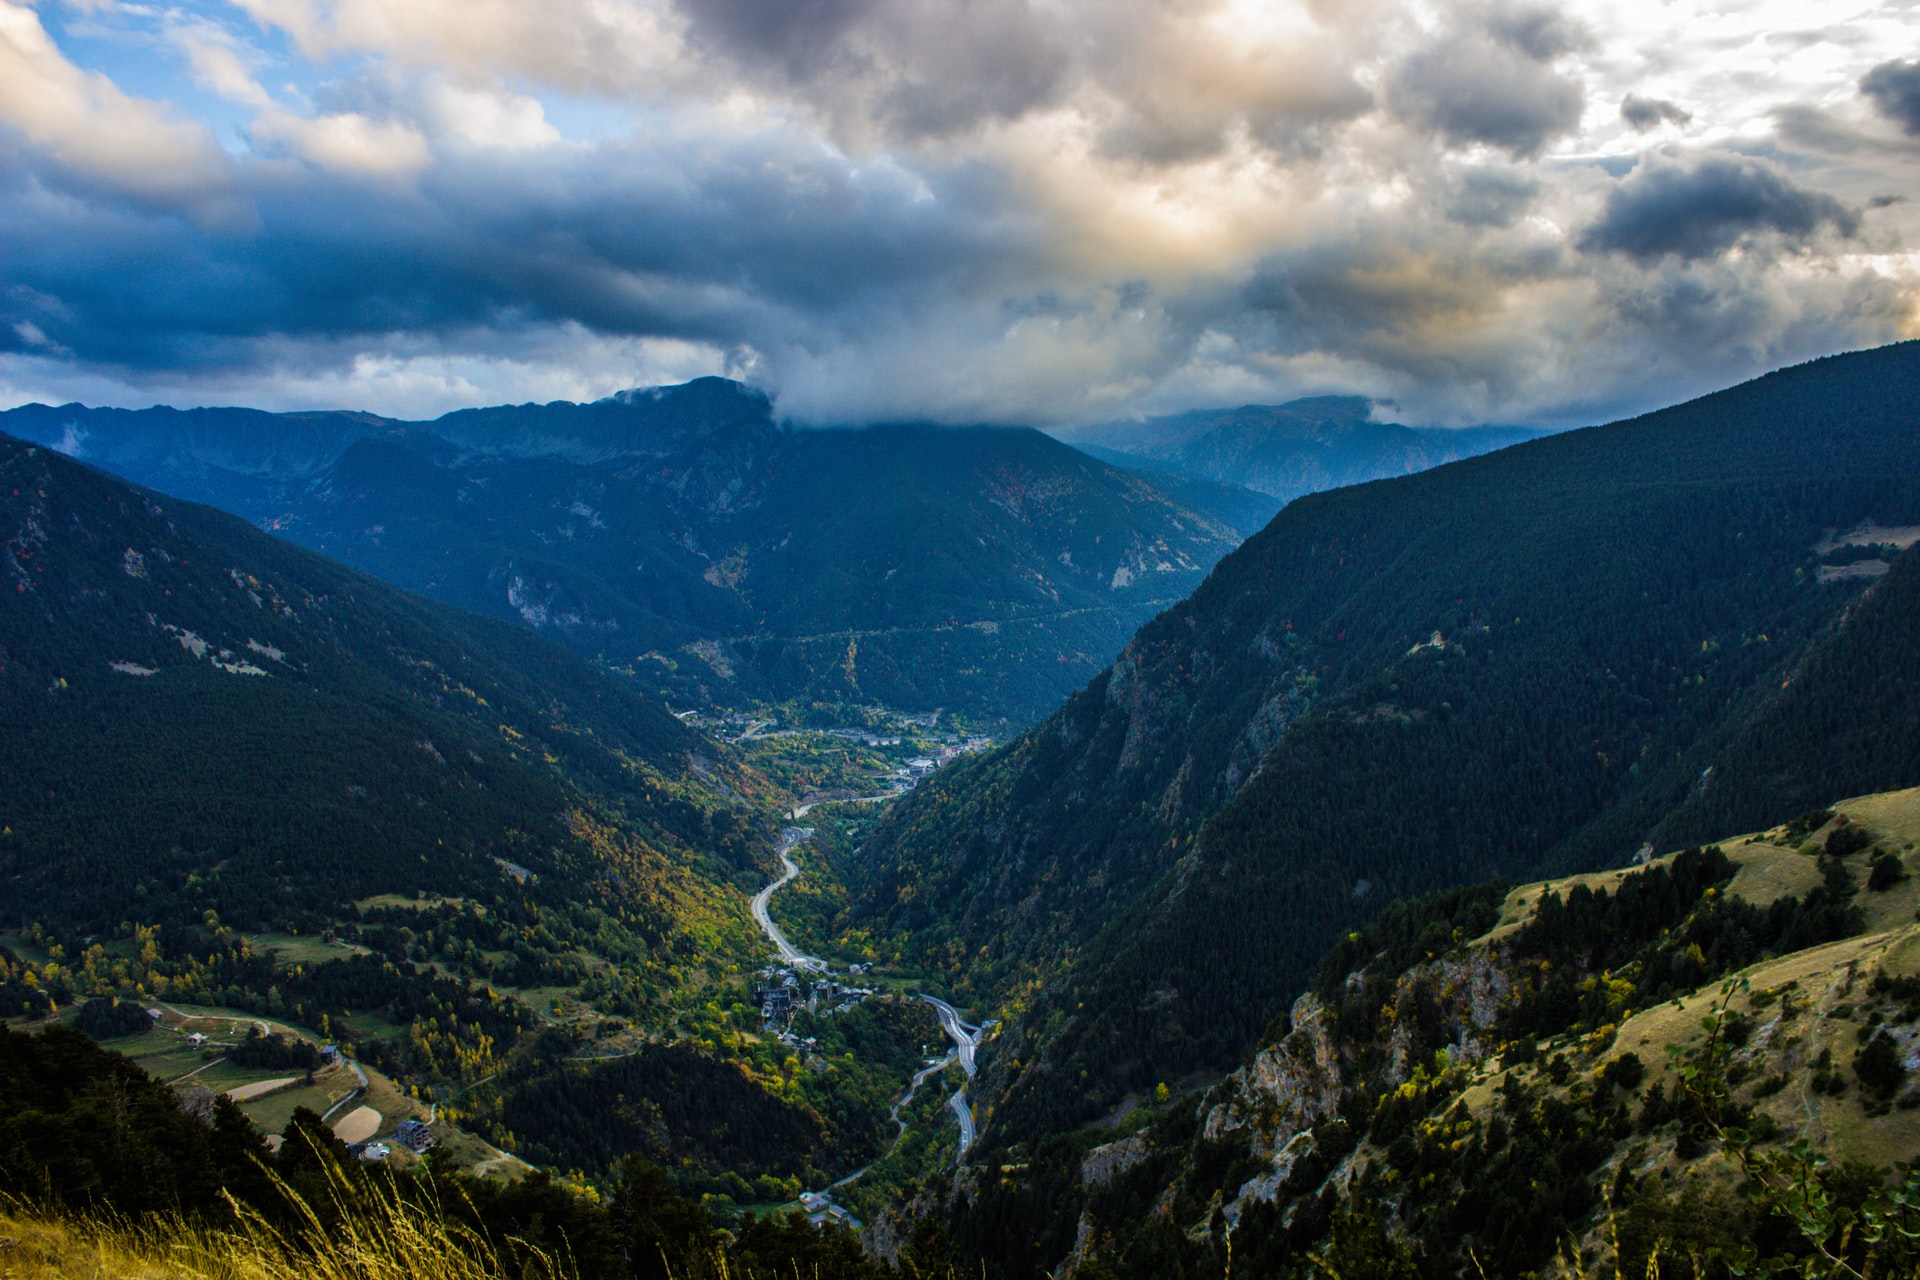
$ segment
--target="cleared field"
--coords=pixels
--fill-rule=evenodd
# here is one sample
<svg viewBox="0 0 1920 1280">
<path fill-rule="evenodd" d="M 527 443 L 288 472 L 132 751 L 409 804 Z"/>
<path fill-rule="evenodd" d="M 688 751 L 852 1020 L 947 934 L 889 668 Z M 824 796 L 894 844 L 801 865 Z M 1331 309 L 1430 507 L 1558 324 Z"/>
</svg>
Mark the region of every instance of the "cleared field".
<svg viewBox="0 0 1920 1280">
<path fill-rule="evenodd" d="M 384 1122 L 384 1118 L 380 1112 L 369 1106 L 360 1106 L 334 1121 L 331 1126 L 336 1137 L 347 1143 L 356 1143 L 368 1141 L 378 1134 Z"/>
<path fill-rule="evenodd" d="M 1883 892 L 1862 894 L 1856 899 L 1865 914 L 1867 932 L 1885 932 L 1912 922 L 1920 905 L 1920 819 L 1920 788 L 1842 801 L 1833 808 L 1872 833 L 1884 847 L 1901 856 L 1911 878 Z M 1764 907 L 1784 896 L 1799 896 L 1818 886 L 1823 878 L 1818 858 L 1776 842 L 1782 835 L 1778 830 L 1716 841 L 1738 869 L 1728 892 Z M 1548 892 L 1565 897 L 1577 884 L 1598 891 L 1614 892 L 1623 878 L 1642 868 L 1635 865 L 1518 886 L 1503 900 L 1498 921 L 1483 940 L 1498 943 L 1532 919 L 1542 897 Z M 1865 881 L 1869 859 L 1861 853 L 1846 860 L 1858 884 Z M 1809 838 L 1820 845 L 1833 828 L 1826 825 Z M 1665 865 L 1676 855 L 1671 853 L 1653 860 L 1652 865 Z"/>
<path fill-rule="evenodd" d="M 1739 866 L 1728 892 L 1758 906 L 1767 906 L 1784 896 L 1799 897 L 1820 885 L 1823 879 L 1818 860 L 1778 845 L 1752 840 L 1735 846 L 1722 846 Z"/>
<path fill-rule="evenodd" d="M 267 1079 L 229 1089 L 225 1092 L 229 1098 L 242 1103 L 259 1099 L 288 1088 L 300 1082 L 300 1077 L 289 1076 Z"/>
<path fill-rule="evenodd" d="M 184 1037 L 157 1030 L 146 1034 L 116 1037 L 102 1042 L 103 1047 L 124 1054 L 155 1078 L 170 1081 L 190 1073 L 210 1068 L 213 1060 L 208 1057 L 206 1048 L 187 1045 Z M 222 1051 L 215 1047 L 214 1058 Z"/>
<path fill-rule="evenodd" d="M 372 1069 L 367 1069 L 368 1089 L 362 1101 L 378 1110 L 394 1123 L 407 1118 L 429 1119 L 429 1110 L 390 1078 Z"/>
<path fill-rule="evenodd" d="M 256 953 L 272 952 L 276 963 L 282 966 L 293 964 L 316 964 L 369 953 L 368 949 L 355 944 L 325 941 L 316 936 L 279 933 L 260 933 L 249 936 L 249 943 Z"/>
<path fill-rule="evenodd" d="M 304 1107 L 322 1116 L 336 1103 L 345 1097 L 357 1084 L 349 1073 L 343 1072 L 323 1084 L 317 1078 L 315 1084 L 288 1089 L 244 1105 L 243 1110 L 259 1129 L 268 1133 L 283 1132 L 296 1109 Z"/>
<path fill-rule="evenodd" d="M 531 1172 L 532 1167 L 518 1157 L 498 1150 L 478 1137 L 459 1129 L 441 1124 L 435 1126 L 436 1144 L 451 1156 L 456 1166 L 465 1169 L 476 1177 L 495 1177 L 517 1182 Z"/>
</svg>

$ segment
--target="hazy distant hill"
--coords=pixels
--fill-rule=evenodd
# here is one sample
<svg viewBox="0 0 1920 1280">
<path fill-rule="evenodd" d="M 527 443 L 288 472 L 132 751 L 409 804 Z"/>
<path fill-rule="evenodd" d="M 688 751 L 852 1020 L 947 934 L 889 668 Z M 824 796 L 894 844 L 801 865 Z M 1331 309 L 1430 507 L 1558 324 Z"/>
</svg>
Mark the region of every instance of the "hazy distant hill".
<svg viewBox="0 0 1920 1280">
<path fill-rule="evenodd" d="M 1284 504 L 1282 500 L 1260 490 L 1192 475 L 1146 457 L 1095 444 L 1075 442 L 1074 447 L 1092 457 L 1124 470 L 1144 476 L 1155 486 L 1183 504 L 1208 515 L 1244 536 L 1249 536 L 1263 527 Z"/>
<path fill-rule="evenodd" d="M 804 697 L 922 707 L 949 706 L 1024 720 L 1042 715 L 1114 654 L 1137 625 L 1188 592 L 1240 534 L 1137 475 L 1109 466 L 1029 429 L 900 427 L 793 431 L 776 424 L 766 398 L 731 381 L 705 379 L 584 404 L 527 405 L 457 412 L 430 423 L 404 424 L 353 414 L 267 415 L 245 410 L 129 411 L 30 406 L 0 416 L 0 426 L 156 487 L 236 511 L 280 534 L 440 600 L 515 621 L 634 674 L 644 688 L 677 701 Z"/>
<path fill-rule="evenodd" d="M 1634 421 L 1554 436 L 1420 474 L 1299 498 L 1218 567 L 1191 599 L 1144 627 L 1115 664 L 1050 718 L 998 752 L 941 774 L 868 832 L 851 924 L 898 944 L 989 1005 L 1018 991 L 1021 1010 L 987 1060 L 981 1093 L 995 1107 L 984 1140 L 1008 1143 L 1081 1123 L 1128 1092 L 1231 1063 L 1297 992 L 1325 946 L 1384 902 L 1451 883 L 1590 866 L 1631 852 L 1692 797 L 1739 799 L 1723 819 L 1748 828 L 1784 817 L 1810 793 L 1920 783 L 1910 689 L 1920 674 L 1900 624 L 1873 621 L 1903 600 L 1913 571 L 1894 546 L 1920 526 L 1920 343 L 1813 362 Z M 1785 691 L 1820 671 L 1853 673 L 1851 700 Z M 1886 606 L 1860 602 L 1893 556 Z M 1740 769 L 1793 785 L 1748 785 Z M 1849 662 L 1847 645 L 1878 656 Z"/>
<path fill-rule="evenodd" d="M 1405 475 L 1537 437 L 1542 432 L 1518 427 L 1418 428 L 1373 421 L 1371 402 L 1359 397 L 1324 396 L 1301 399 L 1278 405 L 1248 405 L 1056 431 L 1058 437 L 1114 462 L 1117 454 L 1170 473 L 1260 491 L 1283 503 L 1308 493 L 1389 477 Z"/>
</svg>

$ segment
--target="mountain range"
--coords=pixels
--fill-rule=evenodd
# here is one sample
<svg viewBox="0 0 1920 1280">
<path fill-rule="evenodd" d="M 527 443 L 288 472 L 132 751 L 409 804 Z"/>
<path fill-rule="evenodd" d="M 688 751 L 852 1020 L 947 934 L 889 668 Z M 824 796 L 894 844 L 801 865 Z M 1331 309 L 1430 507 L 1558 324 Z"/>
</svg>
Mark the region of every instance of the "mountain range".
<svg viewBox="0 0 1920 1280">
<path fill-rule="evenodd" d="M 1862 1222 L 1909 1222 L 1877 1171 L 1909 1148 L 1920 1057 L 1920 800 L 1920 558 L 1920 342 L 1813 362 L 1642 417 L 1292 499 L 1245 542 L 1178 492 L 1248 504 L 1207 478 L 1142 479 L 1030 430 L 910 427 L 799 432 L 748 389 L 714 379 L 581 405 L 500 407 L 407 424 L 359 415 L 16 409 L 0 454 L 0 1014 L 85 1024 L 175 1078 L 185 1061 L 147 1049 L 145 1003 L 280 1018 L 416 1089 L 497 1168 L 512 1150 L 611 1190 L 639 1151 L 728 1221 L 744 1203 L 853 1204 L 872 1250 L 919 1274 L 1142 1276 L 1534 1274 L 1553 1263 L 1727 1267 L 1867 1248 L 1752 1171 L 1812 1185 Z M 936 703 L 1015 720 L 1057 707 L 992 751 L 917 762 L 919 785 L 883 804 L 840 802 L 799 778 L 857 777 L 849 743 L 882 737 L 874 727 L 790 730 L 781 774 L 673 716 L 661 700 Z M 771 907 L 802 956 L 769 969 L 745 897 L 780 869 L 797 878 Z M 1361 429 L 1360 405 L 1304 403 L 1277 414 Z M 127 482 L 132 474 L 232 507 L 233 516 Z M 708 1210 L 659 1195 L 698 1242 Z M 819 1274 L 867 1276 L 875 1265 L 844 1253 Z"/>
<path fill-rule="evenodd" d="M 761 783 L 626 683 L 524 630 L 426 601 L 253 529 L 236 517 L 141 491 L 43 448 L 0 438 L 0 690 L 8 732 L 1 737 L 0 917 L 105 933 L 138 916 L 196 918 L 209 911 L 239 927 L 310 932 L 377 894 L 487 896 L 499 891 L 629 912 L 645 933 L 667 945 L 690 922 L 665 909 L 679 901 L 697 916 L 715 912 L 714 886 L 753 869 L 767 842 L 733 817 Z"/>
<path fill-rule="evenodd" d="M 102 1013 L 93 1030 L 178 1076 L 177 1036 L 147 1036 L 146 1002 L 274 1018 L 459 1108 L 469 1153 L 508 1163 L 515 1148 L 550 1164 L 609 1170 L 631 1152 L 672 1164 L 684 1186 L 754 1199 L 748 1179 L 770 1179 L 784 1197 L 847 1160 L 872 1157 L 891 1133 L 887 1100 L 904 1087 L 937 1024 L 924 1004 L 880 999 L 821 1029 L 819 1043 L 857 1036 L 866 1057 L 772 1091 L 788 1047 L 750 1034 L 760 1022 L 737 978 L 763 951 L 746 897 L 769 877 L 776 821 L 795 801 L 728 746 L 690 728 L 624 679 L 524 628 L 417 597 L 209 508 L 162 497 L 37 445 L 0 437 L 0 820 L 0 1014 L 40 1021 L 130 1000 L 131 1026 Z M 388 1122 L 408 1113 L 388 1098 Z"/>
<path fill-rule="evenodd" d="M 1264 494 L 1278 507 L 1308 493 L 1409 474 L 1540 436 L 1542 431 L 1519 427 L 1418 428 L 1375 420 L 1375 405 L 1361 396 L 1318 396 L 1275 405 L 1253 404 L 1057 430 L 1057 437 L 1117 465 L 1185 480 L 1229 484 Z"/>
<path fill-rule="evenodd" d="M 0 415 L 0 431 L 60 449 L 160 491 L 229 509 L 289 539 L 438 600 L 520 623 L 632 676 L 644 691 L 684 706 L 794 700 L 953 709 L 1024 723 L 1043 714 L 1108 660 L 1141 622 L 1187 593 L 1242 534 L 1142 479 L 1026 429 L 904 426 L 809 431 L 780 426 L 766 397 L 737 383 L 712 378 L 582 403 L 465 410 L 422 424 L 345 413 L 273 414 L 231 409 L 125 411 L 31 405 Z M 1220 485 L 1185 485 L 1185 496 L 1248 517 L 1247 496 Z"/>
<path fill-rule="evenodd" d="M 921 1193 L 890 1221 L 886 1239 L 937 1221 L 994 1275 L 1158 1280 L 1162 1276 L 1704 1275 L 1906 1274 L 1914 1263 L 1912 1175 L 1900 1169 L 1920 1135 L 1911 1047 L 1920 1036 L 1919 885 L 1920 790 L 1854 798 L 1769 828 L 1607 872 L 1515 886 L 1492 882 L 1400 902 L 1331 949 L 1283 1020 L 1226 1076 L 1174 1094 L 1143 1094 L 1100 1123 L 1016 1146 L 954 1175 L 951 1195 Z"/>
</svg>

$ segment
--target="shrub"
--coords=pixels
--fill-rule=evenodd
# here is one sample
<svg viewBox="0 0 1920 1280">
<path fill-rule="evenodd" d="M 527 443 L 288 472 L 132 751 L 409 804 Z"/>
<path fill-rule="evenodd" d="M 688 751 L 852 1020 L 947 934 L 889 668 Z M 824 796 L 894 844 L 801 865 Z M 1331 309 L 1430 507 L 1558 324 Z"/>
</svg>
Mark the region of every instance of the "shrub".
<svg viewBox="0 0 1920 1280">
<path fill-rule="evenodd" d="M 1865 1088 L 1881 1099 L 1890 1098 L 1904 1086 L 1907 1074 L 1895 1044 L 1883 1031 L 1877 1031 L 1857 1053 L 1854 1062 L 1854 1070 Z"/>
</svg>

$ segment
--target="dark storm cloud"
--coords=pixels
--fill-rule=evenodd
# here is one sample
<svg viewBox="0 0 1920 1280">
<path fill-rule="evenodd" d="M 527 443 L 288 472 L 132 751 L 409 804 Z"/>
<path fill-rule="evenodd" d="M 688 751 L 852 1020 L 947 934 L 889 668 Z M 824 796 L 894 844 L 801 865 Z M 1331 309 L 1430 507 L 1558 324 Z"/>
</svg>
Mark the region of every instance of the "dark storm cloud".
<svg viewBox="0 0 1920 1280">
<path fill-rule="evenodd" d="M 679 0 L 693 44 L 713 59 L 715 76 L 744 72 L 748 78 L 807 88 L 822 111 L 856 131 L 878 125 L 903 137 L 937 137 L 968 129 L 984 120 L 1012 118 L 1052 98 L 1062 86 L 1071 61 L 1050 24 L 1025 0 L 976 0 L 963 6 L 902 0 Z"/>
<path fill-rule="evenodd" d="M 1883 63 L 1871 69 L 1860 83 L 1861 90 L 1872 102 L 1878 112 L 1911 136 L 1920 136 L 1920 63 L 1896 60 Z"/>
<path fill-rule="evenodd" d="M 1441 421 L 1568 414 L 1569 403 L 1643 408 L 1783 361 L 1901 334 L 1920 275 L 1910 207 L 1865 212 L 1871 195 L 1907 189 L 1920 149 L 1867 109 L 1896 112 L 1913 67 L 1883 61 L 1915 44 L 1885 33 L 1841 65 L 1762 45 L 1768 15 L 1742 9 L 1733 28 L 1693 20 L 1712 0 L 1613 11 L 1486 0 L 553 0 L 538 6 L 444 0 L 182 0 L 194 23 L 173 93 L 150 101 L 104 92 L 82 44 L 63 52 L 19 0 L 0 0 L 16 39 L 0 46 L 0 394 L 301 400 L 308 395 L 379 409 L 602 393 L 622 380 L 738 368 L 779 393 L 784 411 L 822 422 L 900 417 L 1051 421 L 1341 389 L 1390 396 Z M 1741 136 L 1780 164 L 1727 154 L 1635 161 L 1633 130 L 1688 118 L 1675 102 L 1621 95 L 1645 85 L 1688 105 L 1706 136 Z M 1817 258 L 1784 263 L 1782 242 Z"/>
<path fill-rule="evenodd" d="M 834 58 L 844 33 L 873 8 L 878 0 L 680 0 L 680 7 L 688 21 L 690 32 L 698 43 L 743 60 L 775 66 L 797 79 L 808 77 Z"/>
<path fill-rule="evenodd" d="M 1666 122 L 1684 125 L 1691 122 L 1692 115 L 1677 104 L 1666 100 L 1644 97 L 1630 93 L 1623 99 L 1620 110 L 1621 117 L 1638 132 L 1647 132 Z"/>
<path fill-rule="evenodd" d="M 1541 6 L 1503 5 L 1491 9 L 1485 17 L 1486 31 L 1496 40 L 1539 62 L 1547 62 L 1577 50 L 1589 42 L 1586 31 L 1560 9 Z"/>
<path fill-rule="evenodd" d="M 1752 235 L 1775 233 L 1788 242 L 1803 243 L 1824 227 L 1851 237 L 1859 231 L 1859 215 L 1830 195 L 1795 185 L 1777 166 L 1758 159 L 1722 153 L 1686 163 L 1657 158 L 1644 163 L 1610 192 L 1601 218 L 1587 229 L 1580 242 L 1583 249 L 1621 254 L 1646 264 L 1670 255 L 1685 261 L 1720 255 Z"/>
<path fill-rule="evenodd" d="M 976 288 L 1022 255 L 1001 194 L 979 170 L 956 170 L 932 188 L 878 165 L 860 172 L 820 150 L 777 138 L 710 154 L 673 154 L 632 146 L 527 159 L 507 184 L 488 156 L 444 162 L 414 190 L 333 184 L 260 192 L 260 235 L 226 236 L 99 207 L 56 206 L 24 183 L 0 191 L 0 230 L 15 258 L 0 306 L 0 325 L 28 324 L 81 359 L 130 370 L 247 365 L 303 340 L 321 344 L 317 360 L 337 357 L 326 345 L 372 335 L 409 334 L 422 341 L 573 321 L 606 334 L 678 337 L 720 344 L 856 334 L 920 293 Z"/>
<path fill-rule="evenodd" d="M 1398 68 L 1389 85 L 1389 102 L 1402 118 L 1429 129 L 1455 145 L 1486 143 L 1523 158 L 1537 155 L 1553 137 L 1573 129 L 1580 119 L 1585 97 L 1579 84 L 1542 61 L 1532 50 L 1556 47 L 1545 36 L 1522 27 L 1519 40 L 1497 32 L 1467 32 L 1445 38 L 1414 55 Z"/>
</svg>

